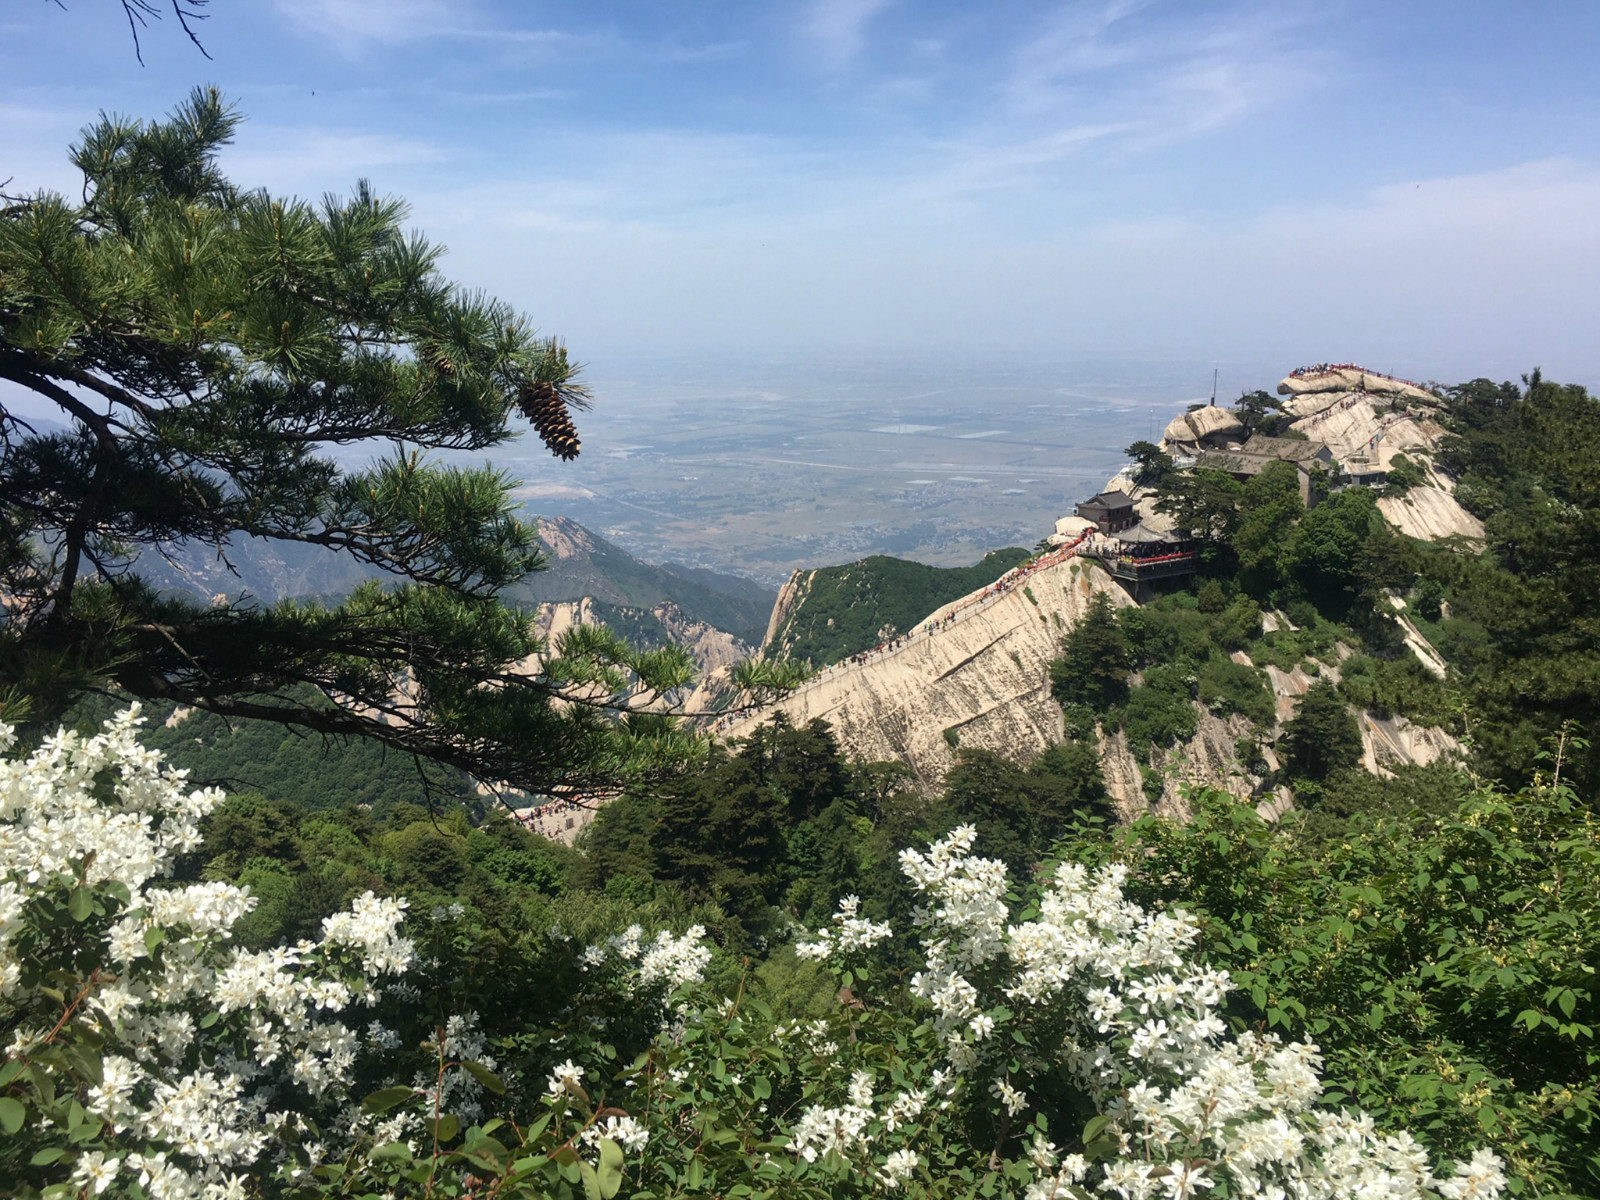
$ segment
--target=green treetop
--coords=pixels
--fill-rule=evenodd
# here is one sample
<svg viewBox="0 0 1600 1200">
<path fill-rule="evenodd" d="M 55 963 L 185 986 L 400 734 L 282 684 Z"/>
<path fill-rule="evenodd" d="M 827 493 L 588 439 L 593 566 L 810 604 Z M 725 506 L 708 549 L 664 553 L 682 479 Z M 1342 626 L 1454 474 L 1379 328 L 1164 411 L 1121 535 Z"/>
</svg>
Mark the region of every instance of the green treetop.
<svg viewBox="0 0 1600 1200">
<path fill-rule="evenodd" d="M 0 702 L 45 718 L 90 685 L 328 732 L 365 735 L 488 778 L 530 788 L 581 787 L 639 763 L 670 759 L 681 746 L 659 718 L 628 713 L 688 680 L 687 659 L 671 650 L 636 655 L 603 631 L 582 630 L 546 647 L 498 595 L 538 564 L 533 527 L 515 517 L 504 474 L 430 463 L 426 451 L 484 451 L 515 436 L 510 415 L 520 409 L 558 458 L 579 452 L 570 412 L 587 399 L 564 349 L 503 302 L 453 286 L 436 268 L 442 250 L 401 227 L 405 207 L 359 186 L 352 197 L 314 204 L 241 189 L 222 175 L 215 158 L 239 120 L 214 89 L 198 89 L 162 123 L 101 116 L 71 154 L 84 179 L 79 199 L 46 192 L 0 200 L 0 382 L 0 476 L 0 676 L 14 682 Z M 225 557 L 246 539 L 323 548 L 358 560 L 379 575 L 336 606 L 236 602 L 205 607 L 157 593 L 140 579 L 140 559 L 189 545 Z M 15 408 L 16 387 L 56 407 L 58 421 L 35 421 Z"/>
</svg>

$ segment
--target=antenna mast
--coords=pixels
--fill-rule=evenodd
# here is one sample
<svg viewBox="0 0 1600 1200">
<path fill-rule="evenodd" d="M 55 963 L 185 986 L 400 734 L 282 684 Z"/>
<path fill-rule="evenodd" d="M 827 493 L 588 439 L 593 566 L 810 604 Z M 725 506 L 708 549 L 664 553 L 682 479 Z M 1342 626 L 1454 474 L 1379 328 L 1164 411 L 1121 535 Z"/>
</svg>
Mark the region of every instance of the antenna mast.
<svg viewBox="0 0 1600 1200">
<path fill-rule="evenodd" d="M 1219 369 L 1214 368 L 1213 392 L 1211 397 L 1210 406 L 1214 407 L 1216 399 L 1218 376 Z"/>
</svg>

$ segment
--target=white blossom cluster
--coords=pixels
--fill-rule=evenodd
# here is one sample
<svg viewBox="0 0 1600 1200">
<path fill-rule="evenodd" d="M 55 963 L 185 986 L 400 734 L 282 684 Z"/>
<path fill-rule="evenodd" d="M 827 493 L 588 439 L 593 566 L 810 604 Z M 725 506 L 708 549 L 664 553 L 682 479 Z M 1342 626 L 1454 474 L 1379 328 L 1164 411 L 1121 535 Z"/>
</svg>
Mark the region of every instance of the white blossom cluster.
<svg viewBox="0 0 1600 1200">
<path fill-rule="evenodd" d="M 200 845 L 199 821 L 222 797 L 216 789 L 185 790 L 186 773 L 171 769 L 136 741 L 138 707 L 115 715 L 93 738 L 60 731 L 24 760 L 0 759 L 0 991 L 19 1009 L 50 1013 L 50 993 L 28 983 L 17 940 L 62 894 L 99 904 L 101 917 L 82 907 L 73 919 L 104 946 L 96 965 L 77 965 L 76 1004 L 54 1027 L 18 1028 L 5 1057 L 27 1061 L 47 1043 L 92 1031 L 100 1078 L 86 1090 L 87 1109 L 106 1121 L 119 1153 L 87 1149 L 74 1154 L 73 1181 L 97 1195 L 124 1178 L 158 1200 L 243 1195 L 238 1169 L 255 1163 L 290 1114 L 270 1107 L 295 1091 L 316 1099 L 349 1077 L 361 1039 L 334 1016 L 374 1001 L 378 979 L 404 971 L 412 956 L 412 945 L 398 933 L 405 902 L 364 895 L 350 909 L 326 920 L 321 940 L 252 954 L 229 946 L 231 927 L 255 905 L 247 890 L 218 882 L 161 888 L 175 856 Z M 14 743 L 12 728 L 0 724 L 0 750 Z"/>
<path fill-rule="evenodd" d="M 846 954 L 867 949 L 892 936 L 891 927 L 886 923 L 875 923 L 859 915 L 860 898 L 851 894 L 840 901 L 839 910 L 833 917 L 834 928 L 818 930 L 815 941 L 796 943 L 795 950 L 800 957 L 825 960 L 837 954 Z"/>
<path fill-rule="evenodd" d="M 932 907 L 917 908 L 913 918 L 931 934 L 923 939 L 925 968 L 911 979 L 912 994 L 929 1001 L 934 1010 L 935 1032 L 945 1041 L 947 1058 L 954 1072 L 965 1075 L 979 1065 L 975 1044 L 989 1038 L 993 1020 L 981 1012 L 977 987 L 967 978 L 970 971 L 991 961 L 1003 952 L 1006 920 L 1006 869 L 999 861 L 968 857 L 976 836 L 976 828 L 967 824 L 931 847 L 926 855 L 909 848 L 900 854 L 902 870 L 914 887 L 932 901 Z"/>
<path fill-rule="evenodd" d="M 808 1106 L 792 1130 L 790 1148 L 800 1157 L 811 1163 L 828 1154 L 837 1154 L 847 1158 L 866 1150 L 872 1141 L 867 1128 L 873 1120 L 873 1080 L 869 1072 L 857 1071 L 852 1075 L 846 1103 L 836 1108 L 819 1105 Z"/>
<path fill-rule="evenodd" d="M 588 946 L 579 957 L 584 970 L 610 965 L 624 967 L 623 985 L 630 996 L 642 989 L 671 993 L 700 982 L 711 959 L 711 951 L 704 941 L 707 930 L 701 925 L 691 926 L 683 935 L 676 937 L 663 930 L 648 942 L 644 941 L 642 928 L 636 924 L 602 943 Z"/>
<path fill-rule="evenodd" d="M 1049 1143 L 1035 1144 L 1032 1200 L 1068 1195 L 1086 1178 L 1102 1191 L 1133 1200 L 1224 1194 L 1267 1197 L 1429 1197 L 1482 1200 L 1498 1196 L 1506 1183 L 1502 1164 L 1485 1150 L 1444 1178 L 1434 1175 L 1424 1151 L 1408 1134 L 1379 1134 L 1368 1117 L 1318 1108 L 1320 1058 L 1315 1047 L 1247 1033 L 1231 1040 L 1218 1012 L 1230 980 L 1190 960 L 1198 925 L 1185 914 L 1149 913 L 1122 896 L 1125 868 L 1110 866 L 1092 875 L 1076 863 L 1058 867 L 1031 921 L 1007 924 L 1004 864 L 969 856 L 976 830 L 966 825 L 923 853 L 903 853 L 903 870 L 929 903 L 920 911 L 927 967 L 913 981 L 913 992 L 929 1001 L 952 1071 L 970 1074 L 986 1064 L 982 1045 L 992 1030 L 985 1011 L 1017 1005 L 1020 1021 L 1042 1017 L 1041 1025 L 1068 1031 L 1053 1053 L 1100 1105 L 1115 1155 L 1092 1170 L 1078 1155 L 1058 1161 Z M 989 1091 L 1015 1117 L 1026 1111 L 1026 1094 L 1007 1078 L 998 1055 Z M 824 1111 L 806 1129 L 808 1146 L 827 1135 L 840 1143 L 850 1128 L 843 1119 Z"/>
</svg>

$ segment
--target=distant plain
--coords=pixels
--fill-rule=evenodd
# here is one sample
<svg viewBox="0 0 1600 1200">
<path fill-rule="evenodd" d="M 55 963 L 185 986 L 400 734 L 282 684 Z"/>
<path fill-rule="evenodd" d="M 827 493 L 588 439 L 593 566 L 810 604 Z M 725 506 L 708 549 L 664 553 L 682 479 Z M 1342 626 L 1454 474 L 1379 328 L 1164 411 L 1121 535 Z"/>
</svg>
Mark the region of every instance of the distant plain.
<svg viewBox="0 0 1600 1200">
<path fill-rule="evenodd" d="M 1163 426 L 1187 404 L 1210 400 L 1213 363 L 1120 362 L 934 367 L 921 362 L 880 362 L 856 364 L 691 365 L 660 362 L 595 365 L 588 374 L 596 398 L 591 411 L 575 414 L 584 450 L 573 464 L 558 463 L 543 455 L 533 434 L 499 449 L 494 461 L 523 482 L 518 494 L 530 514 L 569 516 L 643 559 L 728 570 L 775 585 L 796 568 L 830 565 L 881 552 L 939 565 L 964 565 L 1003 545 L 1033 546 L 1076 501 L 1093 493 L 1125 462 L 1124 447 L 1140 438 L 1158 439 Z M 1271 388 L 1292 365 L 1220 363 L 1219 404 L 1255 387 Z"/>
</svg>

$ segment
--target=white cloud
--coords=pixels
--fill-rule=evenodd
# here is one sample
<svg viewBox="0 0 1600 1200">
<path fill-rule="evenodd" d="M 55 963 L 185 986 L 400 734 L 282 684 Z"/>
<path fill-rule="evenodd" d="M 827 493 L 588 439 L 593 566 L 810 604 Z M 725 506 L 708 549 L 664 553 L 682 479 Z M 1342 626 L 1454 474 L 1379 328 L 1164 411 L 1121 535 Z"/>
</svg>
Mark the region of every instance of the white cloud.
<svg viewBox="0 0 1600 1200">
<path fill-rule="evenodd" d="M 1491 172 L 1387 185 L 1347 202 L 1277 209 L 1240 221 L 1200 221 L 1184 217 L 1105 224 L 1023 244 L 999 244 L 972 231 L 936 237 L 910 214 L 900 235 L 857 229 L 822 238 L 809 229 L 680 230 L 643 223 L 584 223 L 563 215 L 542 225 L 526 211 L 515 218 L 521 233 L 476 218 L 465 228 L 437 224 L 449 204 L 430 212 L 427 227 L 457 250 L 445 269 L 463 280 L 495 290 L 571 340 L 584 358 L 625 350 L 791 352 L 825 344 L 832 354 L 856 349 L 1061 355 L 1370 361 L 1375 367 L 1449 379 L 1482 372 L 1506 377 L 1540 362 L 1557 378 L 1600 377 L 1589 328 L 1600 301 L 1600 231 L 1589 216 L 1600 204 L 1600 168 L 1558 160 Z"/>
<path fill-rule="evenodd" d="M 445 149 L 428 141 L 390 134 L 342 132 L 311 127 L 251 127 L 238 143 L 220 152 L 224 170 L 240 184 L 251 187 L 264 186 L 277 195 L 319 196 L 328 191 L 344 192 L 364 173 L 384 168 L 412 168 L 446 162 L 448 155 Z M 379 181 L 380 194 L 393 190 Z"/>
<path fill-rule="evenodd" d="M 802 31 L 823 65 L 833 68 L 842 67 L 856 58 L 864 47 L 866 26 L 887 4 L 888 0 L 813 0 L 802 21 Z"/>
<path fill-rule="evenodd" d="M 469 19 L 465 5 L 444 0 L 276 0 L 278 9 L 290 23 L 300 31 L 324 38 L 347 50 L 370 43 L 387 45 L 424 39 L 459 29 L 464 19 Z"/>
</svg>

